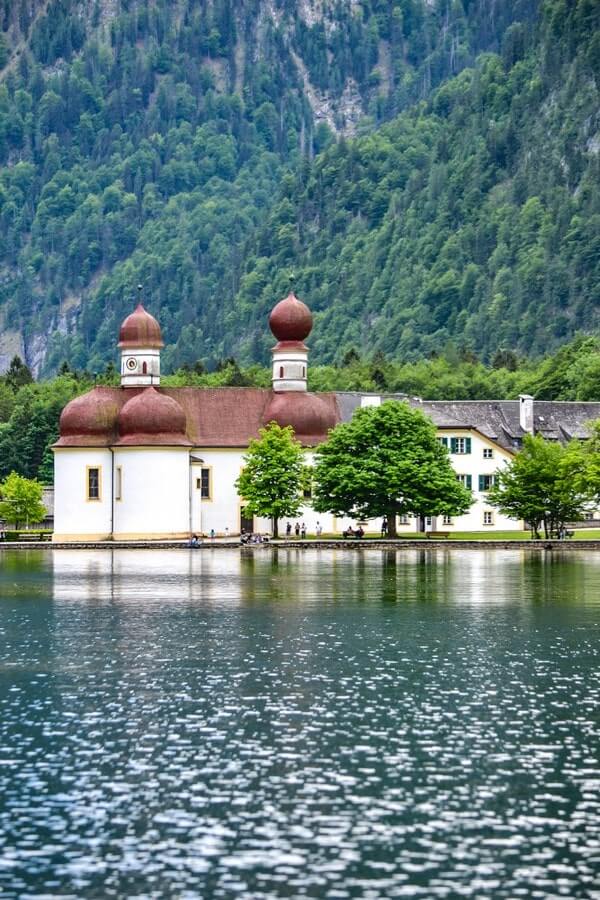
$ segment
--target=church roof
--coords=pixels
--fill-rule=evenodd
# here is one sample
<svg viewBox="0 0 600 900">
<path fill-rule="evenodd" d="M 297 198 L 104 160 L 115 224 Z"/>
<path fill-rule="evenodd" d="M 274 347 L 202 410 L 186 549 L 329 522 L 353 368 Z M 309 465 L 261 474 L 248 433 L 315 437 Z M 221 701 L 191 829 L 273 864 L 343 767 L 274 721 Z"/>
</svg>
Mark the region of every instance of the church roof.
<svg viewBox="0 0 600 900">
<path fill-rule="evenodd" d="M 199 447 L 247 447 L 250 440 L 259 436 L 259 429 L 275 418 L 283 425 L 290 424 L 297 426 L 297 437 L 304 446 L 315 446 L 327 437 L 327 430 L 341 420 L 334 393 L 313 394 L 304 392 L 276 393 L 270 390 L 246 387 L 201 388 L 195 387 L 171 388 L 117 388 L 97 387 L 67 405 L 60 420 L 69 422 L 68 431 L 63 432 L 62 423 L 60 437 L 55 446 L 107 446 L 131 442 L 118 437 L 121 409 L 139 395 L 149 391 L 161 397 L 177 401 L 173 408 L 181 409 L 185 415 L 187 443 Z M 100 402 L 103 412 L 101 423 L 92 430 L 88 424 L 91 409 L 96 424 L 95 411 Z M 180 434 L 179 413 L 173 430 Z M 144 445 L 143 436 L 140 432 L 136 444 Z M 167 432 L 164 423 L 160 429 L 161 435 Z M 127 428 L 138 433 L 138 428 Z M 149 430 L 145 427 L 141 430 L 145 433 Z M 141 400 L 133 405 L 140 406 Z M 297 407 L 298 415 L 293 415 Z M 148 440 L 148 444 L 157 442 Z"/>
</svg>

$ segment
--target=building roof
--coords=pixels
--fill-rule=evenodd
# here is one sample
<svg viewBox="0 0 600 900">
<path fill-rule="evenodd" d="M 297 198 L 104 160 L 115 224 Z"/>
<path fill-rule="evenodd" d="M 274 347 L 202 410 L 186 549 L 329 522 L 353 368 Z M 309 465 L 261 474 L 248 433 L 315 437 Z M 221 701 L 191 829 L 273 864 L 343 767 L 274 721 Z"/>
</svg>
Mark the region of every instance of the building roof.
<svg viewBox="0 0 600 900">
<path fill-rule="evenodd" d="M 381 400 L 390 399 L 406 400 L 412 406 L 420 409 L 431 418 L 439 429 L 473 429 L 511 452 L 519 449 L 526 431 L 520 425 L 519 400 L 475 400 L 446 401 L 423 400 L 398 394 L 381 395 Z M 585 439 L 588 435 L 589 422 L 600 418 L 600 403 L 591 402 L 534 401 L 534 431 L 548 439 L 566 442 L 572 438 Z M 355 409 L 361 406 L 362 398 L 380 396 L 356 392 L 345 392 L 336 394 L 342 421 L 349 421 Z"/>
<path fill-rule="evenodd" d="M 201 388 L 195 387 L 171 388 L 116 388 L 98 387 L 68 403 L 61 417 L 60 439 L 55 446 L 108 446 L 130 442 L 119 438 L 121 411 L 125 404 L 140 393 L 151 391 L 153 397 L 173 398 L 174 405 L 160 403 L 161 415 L 168 407 L 177 412 L 177 422 L 168 431 L 164 422 L 160 429 L 162 443 L 173 443 L 173 434 L 178 435 L 177 443 L 199 447 L 247 447 L 250 440 L 258 437 L 259 429 L 274 419 L 282 425 L 292 424 L 303 446 L 314 446 L 326 439 L 329 428 L 340 422 L 348 422 L 365 398 L 379 396 L 358 392 L 319 393 L 301 392 L 277 393 L 267 389 L 244 387 Z M 423 411 L 441 429 L 472 429 L 511 452 L 518 450 L 526 433 L 520 426 L 519 401 L 433 401 L 396 395 L 381 395 L 381 399 L 400 399 Z M 548 439 L 564 442 L 587 437 L 589 422 L 600 418 L 600 403 L 583 402 L 534 401 L 534 430 Z M 185 430 L 179 420 L 179 409 L 185 415 Z M 137 445 L 144 445 L 144 436 L 137 434 Z M 147 407 L 138 401 L 134 406 Z M 146 443 L 157 443 L 155 437 Z"/>
<path fill-rule="evenodd" d="M 120 327 L 118 348 L 123 349 L 147 349 L 154 348 L 159 349 L 164 346 L 160 326 L 157 320 L 149 313 L 140 302 L 134 312 L 127 316 Z"/>
<path fill-rule="evenodd" d="M 55 447 L 73 447 L 122 445 L 132 441 L 124 439 L 123 431 L 134 434 L 136 445 L 157 444 L 157 439 L 144 441 L 142 432 L 151 434 L 146 427 L 142 429 L 128 425 L 120 428 L 121 410 L 129 422 L 126 403 L 130 411 L 133 398 L 150 391 L 176 402 L 173 408 L 182 410 L 185 417 L 185 443 L 198 447 L 247 447 L 250 440 L 259 437 L 259 429 L 273 420 L 297 426 L 297 437 L 304 446 L 315 446 L 327 438 L 327 430 L 341 420 L 334 393 L 315 394 L 304 392 L 276 393 L 270 390 L 244 387 L 202 388 L 193 387 L 173 388 L 116 388 L 98 387 L 68 404 L 62 414 L 60 437 Z M 182 435 L 179 421 L 167 432 L 165 423 L 161 423 L 160 434 L 162 444 L 174 444 L 173 435 Z M 99 406 L 103 412 L 101 417 L 95 413 Z M 136 400 L 134 407 L 147 406 Z M 93 430 L 88 425 L 90 418 L 94 424 Z M 63 422 L 69 423 L 63 432 Z"/>
</svg>

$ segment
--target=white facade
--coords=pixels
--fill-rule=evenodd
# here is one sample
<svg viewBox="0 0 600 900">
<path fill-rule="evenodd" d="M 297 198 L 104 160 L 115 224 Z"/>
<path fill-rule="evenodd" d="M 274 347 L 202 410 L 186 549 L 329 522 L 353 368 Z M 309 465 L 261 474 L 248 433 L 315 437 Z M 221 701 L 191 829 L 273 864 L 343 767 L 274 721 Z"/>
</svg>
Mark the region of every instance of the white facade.
<svg viewBox="0 0 600 900">
<path fill-rule="evenodd" d="M 241 448 L 117 447 L 113 449 L 57 448 L 55 455 L 55 541 L 84 540 L 184 539 L 191 534 L 224 536 L 240 534 L 245 503 L 237 494 L 235 483 L 242 469 L 245 450 Z M 488 479 L 512 458 L 507 451 L 474 430 L 440 430 L 439 436 L 456 450 L 450 453 L 451 464 L 473 492 L 474 503 L 466 514 L 448 519 L 440 516 L 422 521 L 414 518 L 398 521 L 398 532 L 408 534 L 417 531 L 475 532 L 520 530 L 524 524 L 502 515 L 486 502 Z M 314 534 L 318 522 L 324 534 L 341 534 L 349 525 L 356 526 L 357 519 L 316 512 L 307 504 L 297 516 L 289 519 L 292 525 L 304 523 L 309 534 Z M 246 529 L 269 533 L 271 526 L 269 519 L 254 517 L 245 523 Z M 99 469 L 99 495 L 97 499 L 88 497 L 89 473 L 92 468 Z M 381 519 L 368 522 L 367 530 L 379 532 Z M 279 522 L 279 534 L 285 534 L 287 518 Z M 312 451 L 307 451 L 307 464 L 312 461 Z"/>
<path fill-rule="evenodd" d="M 113 494 L 112 473 L 112 452 L 109 448 L 96 449 L 87 447 L 75 448 L 66 448 L 55 449 L 54 541 L 81 540 L 107 540 L 112 536 L 112 498 Z M 98 497 L 90 496 L 90 480 L 93 469 L 98 471 Z"/>
<path fill-rule="evenodd" d="M 113 536 L 115 540 L 174 538 L 186 538 L 190 532 L 189 500 L 190 488 L 190 457 L 188 447 L 116 447 L 114 451 L 114 519 Z"/>
<path fill-rule="evenodd" d="M 156 386 L 160 384 L 160 351 L 154 348 L 132 349 L 123 349 L 121 355 L 121 385 L 127 387 L 148 386 L 152 385 Z"/>
<path fill-rule="evenodd" d="M 272 383 L 274 392 L 295 391 L 307 391 L 307 349 L 301 349 L 298 345 L 292 349 L 278 346 L 272 350 Z"/>
</svg>

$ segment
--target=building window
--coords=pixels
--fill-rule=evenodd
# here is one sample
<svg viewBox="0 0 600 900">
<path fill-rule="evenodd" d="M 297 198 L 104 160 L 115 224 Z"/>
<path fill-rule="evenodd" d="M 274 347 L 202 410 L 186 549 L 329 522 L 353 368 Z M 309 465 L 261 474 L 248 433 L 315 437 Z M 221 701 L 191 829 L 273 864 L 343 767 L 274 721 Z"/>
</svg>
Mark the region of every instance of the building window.
<svg viewBox="0 0 600 900">
<path fill-rule="evenodd" d="M 142 369 L 142 374 L 145 375 L 147 374 L 147 362 L 143 362 Z"/>
<path fill-rule="evenodd" d="M 403 514 L 398 517 L 398 523 L 403 526 L 405 526 L 409 524 L 409 520 L 407 515 Z"/>
<path fill-rule="evenodd" d="M 493 525 L 493 513 L 490 511 L 484 511 L 483 514 L 483 524 L 486 525 Z"/>
<path fill-rule="evenodd" d="M 450 448 L 452 454 L 471 454 L 471 437 L 452 437 L 450 440 Z"/>
<path fill-rule="evenodd" d="M 488 448 L 486 447 L 484 448 L 483 449 L 483 458 L 488 459 L 494 458 L 493 457 L 494 453 L 492 448 Z"/>
<path fill-rule="evenodd" d="M 101 498 L 101 492 L 100 467 L 87 467 L 87 501 L 99 501 Z"/>
<path fill-rule="evenodd" d="M 494 484 L 495 479 L 495 475 L 479 475 L 479 480 L 478 484 L 480 492 L 485 492 L 489 491 Z"/>
<path fill-rule="evenodd" d="M 472 476 L 469 474 L 457 474 L 456 477 L 459 482 L 468 489 L 472 489 Z"/>
<path fill-rule="evenodd" d="M 196 479 L 196 488 L 201 491 L 201 499 L 212 500 L 212 495 L 211 472 L 210 468 L 202 468 L 200 477 Z"/>
<path fill-rule="evenodd" d="M 307 367 L 303 366 L 302 371 L 302 376 L 305 377 L 306 377 L 306 368 Z"/>
<path fill-rule="evenodd" d="M 444 515 L 443 518 L 443 525 L 449 526 L 453 525 L 453 519 L 452 517 L 448 515 Z"/>
<path fill-rule="evenodd" d="M 279 371 L 279 378 L 283 378 L 284 376 L 284 367 L 282 366 L 280 366 Z"/>
<path fill-rule="evenodd" d="M 120 501 L 122 500 L 122 466 L 117 466 L 115 472 L 115 500 Z"/>
<path fill-rule="evenodd" d="M 448 438 L 446 437 L 442 437 L 438 436 L 438 440 L 443 446 L 447 448 L 448 446 Z"/>
</svg>

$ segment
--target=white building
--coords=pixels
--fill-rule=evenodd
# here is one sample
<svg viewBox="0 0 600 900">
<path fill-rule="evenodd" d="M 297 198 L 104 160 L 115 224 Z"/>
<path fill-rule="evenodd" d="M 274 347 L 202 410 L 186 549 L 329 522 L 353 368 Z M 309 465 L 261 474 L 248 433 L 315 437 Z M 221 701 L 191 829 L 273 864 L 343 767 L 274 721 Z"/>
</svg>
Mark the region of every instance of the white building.
<svg viewBox="0 0 600 900">
<path fill-rule="evenodd" d="M 268 531 L 269 521 L 248 517 L 234 486 L 249 443 L 269 421 L 292 426 L 310 461 L 311 449 L 326 439 L 329 428 L 349 419 L 357 407 L 377 405 L 388 397 L 356 393 L 311 393 L 307 391 L 307 348 L 304 342 L 312 329 L 312 316 L 306 305 L 291 294 L 275 306 L 268 321 L 277 342 L 272 351 L 272 389 L 244 388 L 160 388 L 160 350 L 163 345 L 159 323 L 140 305 L 120 326 L 121 388 L 98 387 L 68 403 L 61 416 L 59 440 L 55 446 L 54 541 L 165 539 L 187 538 L 191 534 L 239 534 L 241 529 Z M 537 402 L 525 395 L 517 401 L 408 401 L 431 417 L 438 428 L 439 438 L 447 444 L 456 473 L 473 492 L 474 502 L 468 514 L 451 519 L 398 521 L 399 530 L 489 531 L 519 529 L 523 524 L 502 516 L 485 502 L 494 472 L 518 451 L 524 434 L 535 431 L 559 440 L 586 436 L 586 423 L 600 416 L 600 404 Z M 315 512 L 308 505 L 299 516 L 311 534 L 319 520 L 325 533 L 341 533 L 351 521 Z"/>
</svg>

